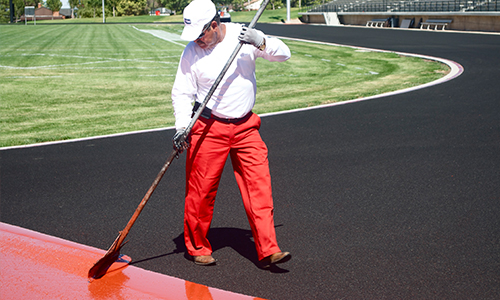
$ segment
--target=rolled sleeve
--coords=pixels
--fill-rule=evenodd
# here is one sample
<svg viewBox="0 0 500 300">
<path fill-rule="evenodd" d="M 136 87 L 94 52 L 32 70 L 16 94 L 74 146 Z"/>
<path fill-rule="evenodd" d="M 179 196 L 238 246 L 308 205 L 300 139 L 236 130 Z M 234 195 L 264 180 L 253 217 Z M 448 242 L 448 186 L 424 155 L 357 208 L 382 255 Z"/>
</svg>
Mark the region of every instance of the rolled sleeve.
<svg viewBox="0 0 500 300">
<path fill-rule="evenodd" d="M 259 51 L 258 56 L 272 62 L 282 62 L 287 60 L 291 57 L 291 53 L 289 48 L 284 42 L 277 38 L 266 36 L 266 47 L 264 51 L 256 50 Z"/>
</svg>

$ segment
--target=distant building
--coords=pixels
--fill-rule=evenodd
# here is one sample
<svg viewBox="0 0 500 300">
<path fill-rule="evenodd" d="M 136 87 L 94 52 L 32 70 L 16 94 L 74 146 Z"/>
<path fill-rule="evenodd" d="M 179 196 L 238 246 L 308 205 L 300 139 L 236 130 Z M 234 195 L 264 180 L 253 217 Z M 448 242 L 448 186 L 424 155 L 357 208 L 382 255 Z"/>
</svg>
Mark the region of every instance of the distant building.
<svg viewBox="0 0 500 300">
<path fill-rule="evenodd" d="M 59 12 L 59 14 L 65 17 L 66 18 L 71 18 L 71 13 L 72 9 L 70 8 L 61 8 Z"/>
<path fill-rule="evenodd" d="M 42 5 L 40 2 L 37 9 L 35 9 L 35 14 L 34 18 L 32 17 L 28 17 L 27 19 L 28 21 L 39 20 L 50 20 L 61 19 L 65 19 L 65 15 L 61 15 L 59 11 L 55 12 L 45 7 L 42 7 Z M 25 17 L 23 13 L 20 19 L 20 21 L 25 21 Z"/>
<path fill-rule="evenodd" d="M 263 1 L 264 0 L 252 0 L 245 2 L 244 6 L 245 10 L 258 10 L 260 7 Z"/>
</svg>

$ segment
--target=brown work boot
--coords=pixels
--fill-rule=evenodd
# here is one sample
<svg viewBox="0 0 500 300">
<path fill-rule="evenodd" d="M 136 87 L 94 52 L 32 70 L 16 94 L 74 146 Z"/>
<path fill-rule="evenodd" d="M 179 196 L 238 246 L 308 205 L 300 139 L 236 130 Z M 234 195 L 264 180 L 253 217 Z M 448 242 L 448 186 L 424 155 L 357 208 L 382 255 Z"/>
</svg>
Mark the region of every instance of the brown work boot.
<svg viewBox="0 0 500 300">
<path fill-rule="evenodd" d="M 277 252 L 265 258 L 260 261 L 262 266 L 262 268 L 268 268 L 272 265 L 280 263 L 284 263 L 290 260 L 292 255 L 288 252 Z"/>
<path fill-rule="evenodd" d="M 205 266 L 215 265 L 217 261 L 210 255 L 204 255 L 200 256 L 193 256 L 193 260 L 196 265 Z"/>
</svg>

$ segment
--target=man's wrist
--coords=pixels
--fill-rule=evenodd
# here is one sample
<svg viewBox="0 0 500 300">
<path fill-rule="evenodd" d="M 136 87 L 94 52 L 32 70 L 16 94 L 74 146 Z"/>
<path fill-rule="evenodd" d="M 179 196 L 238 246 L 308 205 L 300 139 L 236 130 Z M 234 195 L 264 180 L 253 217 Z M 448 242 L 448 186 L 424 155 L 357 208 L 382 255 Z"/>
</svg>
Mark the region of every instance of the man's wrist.
<svg viewBox="0 0 500 300">
<path fill-rule="evenodd" d="M 262 43 L 258 48 L 259 50 L 264 51 L 266 47 L 266 40 L 264 37 Z"/>
</svg>

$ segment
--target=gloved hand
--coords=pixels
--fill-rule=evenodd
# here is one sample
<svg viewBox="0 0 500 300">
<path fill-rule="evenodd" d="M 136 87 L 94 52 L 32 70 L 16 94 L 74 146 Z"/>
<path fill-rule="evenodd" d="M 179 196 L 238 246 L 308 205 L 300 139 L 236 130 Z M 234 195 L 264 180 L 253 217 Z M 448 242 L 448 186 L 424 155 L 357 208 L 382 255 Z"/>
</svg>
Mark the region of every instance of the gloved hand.
<svg viewBox="0 0 500 300">
<path fill-rule="evenodd" d="M 182 153 L 185 149 L 189 148 L 189 141 L 188 137 L 185 136 L 185 129 L 183 128 L 178 130 L 177 130 L 175 134 L 172 139 L 173 143 L 174 149 L 178 150 L 179 153 Z"/>
<path fill-rule="evenodd" d="M 261 47 L 264 42 L 264 37 L 257 32 L 257 30 L 243 26 L 242 25 L 242 29 L 238 38 L 241 41 L 248 44 L 251 44 L 258 48 Z"/>
</svg>

